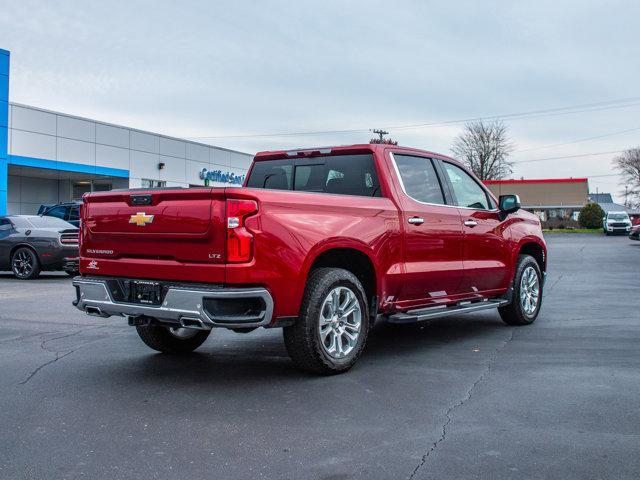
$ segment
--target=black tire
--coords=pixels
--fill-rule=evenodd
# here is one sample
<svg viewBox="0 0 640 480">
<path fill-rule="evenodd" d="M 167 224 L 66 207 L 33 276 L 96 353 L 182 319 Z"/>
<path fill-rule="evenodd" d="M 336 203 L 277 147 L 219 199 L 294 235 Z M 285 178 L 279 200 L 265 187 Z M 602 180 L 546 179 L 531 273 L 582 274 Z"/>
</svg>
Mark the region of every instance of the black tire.
<svg viewBox="0 0 640 480">
<path fill-rule="evenodd" d="M 513 297 L 510 304 L 499 308 L 499 313 L 502 319 L 506 324 L 516 326 L 529 325 L 535 321 L 539 313 L 542 304 L 543 294 L 542 274 L 539 266 L 537 262 L 532 256 L 526 255 L 519 255 L 515 274 L 513 282 Z M 527 313 L 523 308 L 521 301 L 521 284 L 523 273 L 532 267 L 537 276 L 538 284 L 538 301 L 532 313 Z"/>
<path fill-rule="evenodd" d="M 186 331 L 193 330 L 188 338 L 180 338 L 172 333 L 168 327 L 156 325 L 147 325 L 145 326 L 136 326 L 137 333 L 147 346 L 159 352 L 170 354 L 185 354 L 193 351 L 203 344 L 210 334 L 209 330 L 179 329 Z"/>
<path fill-rule="evenodd" d="M 349 271 L 337 268 L 318 268 L 310 274 L 306 287 L 299 316 L 295 324 L 284 328 L 283 333 L 285 344 L 290 357 L 298 368 L 313 373 L 327 375 L 342 373 L 350 369 L 356 362 L 364 350 L 370 326 L 368 304 L 364 290 L 359 280 Z M 341 358 L 336 358 L 329 353 L 320 336 L 320 320 L 323 306 L 330 293 L 338 287 L 347 287 L 341 290 L 348 295 L 354 294 L 360 311 L 359 331 L 354 346 L 347 346 L 352 349 Z M 333 335 L 341 339 L 335 342 L 343 347 L 343 334 Z"/>
<path fill-rule="evenodd" d="M 41 267 L 37 254 L 30 247 L 20 247 L 12 254 L 11 261 L 11 265 L 12 271 L 15 277 L 22 280 L 29 280 L 37 278 L 40 275 Z"/>
</svg>

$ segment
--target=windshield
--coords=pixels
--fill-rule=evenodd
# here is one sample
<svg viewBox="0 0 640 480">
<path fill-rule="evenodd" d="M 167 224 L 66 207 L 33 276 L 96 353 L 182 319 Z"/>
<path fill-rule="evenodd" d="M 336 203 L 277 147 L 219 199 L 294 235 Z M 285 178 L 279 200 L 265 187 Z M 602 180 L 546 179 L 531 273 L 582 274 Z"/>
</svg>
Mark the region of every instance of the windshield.
<svg viewBox="0 0 640 480">
<path fill-rule="evenodd" d="M 625 213 L 611 213 L 613 214 L 609 214 L 608 219 L 611 220 L 621 221 L 622 220 L 628 220 L 629 218 L 627 214 Z"/>
<path fill-rule="evenodd" d="M 28 222 L 36 228 L 53 228 L 72 229 L 77 228 L 65 221 L 55 217 L 43 216 L 31 216 L 27 218 Z"/>
</svg>

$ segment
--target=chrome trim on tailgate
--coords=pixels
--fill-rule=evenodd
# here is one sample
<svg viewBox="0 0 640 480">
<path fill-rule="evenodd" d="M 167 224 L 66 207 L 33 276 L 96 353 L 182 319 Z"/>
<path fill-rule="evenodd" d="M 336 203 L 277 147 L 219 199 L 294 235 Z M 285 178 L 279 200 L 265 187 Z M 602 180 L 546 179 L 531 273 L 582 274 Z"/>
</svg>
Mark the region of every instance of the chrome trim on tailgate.
<svg viewBox="0 0 640 480">
<path fill-rule="evenodd" d="M 170 287 L 167 292 L 161 305 L 157 306 L 133 303 L 115 302 L 104 280 L 74 277 L 73 284 L 77 291 L 77 299 L 73 304 L 79 309 L 90 315 L 105 317 L 116 316 L 146 316 L 170 323 L 180 324 L 183 319 L 199 319 L 204 327 L 251 328 L 269 325 L 273 315 L 273 300 L 269 292 L 263 288 L 231 288 L 209 289 L 191 288 L 182 286 Z M 223 321 L 223 316 L 217 321 L 209 316 L 204 310 L 203 300 L 207 298 L 226 299 L 261 298 L 265 306 L 264 313 L 258 321 Z"/>
</svg>

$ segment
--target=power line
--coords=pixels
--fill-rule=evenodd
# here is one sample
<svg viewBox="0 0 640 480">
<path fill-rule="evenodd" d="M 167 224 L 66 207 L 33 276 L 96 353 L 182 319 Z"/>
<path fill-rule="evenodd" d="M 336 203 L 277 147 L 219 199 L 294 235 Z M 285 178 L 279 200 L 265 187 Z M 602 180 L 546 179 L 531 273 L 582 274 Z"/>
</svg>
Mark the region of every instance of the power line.
<svg viewBox="0 0 640 480">
<path fill-rule="evenodd" d="M 572 141 L 546 145 L 525 149 L 515 151 L 514 153 L 519 153 L 549 148 L 569 145 L 608 137 L 622 134 L 640 130 L 640 127 L 636 127 L 630 129 L 622 130 L 600 135 L 579 139 Z"/>
<path fill-rule="evenodd" d="M 440 122 L 401 125 L 385 127 L 387 129 L 400 130 L 425 128 L 446 126 L 474 121 L 528 118 L 537 118 L 578 113 L 631 107 L 640 105 L 640 97 L 630 97 L 628 98 L 553 108 L 497 115 L 471 117 L 467 118 Z M 221 139 L 287 137 L 342 134 L 361 133 L 371 132 L 369 128 L 308 131 L 251 134 L 187 137 L 193 139 Z"/>
<path fill-rule="evenodd" d="M 387 127 L 391 129 L 403 129 L 429 127 L 447 126 L 454 124 L 466 123 L 474 121 L 481 121 L 510 119 L 533 118 L 538 118 L 578 113 L 630 107 L 640 105 L 640 97 L 637 99 L 633 98 L 614 101 L 579 105 L 571 107 L 561 107 L 552 109 L 536 110 L 526 112 L 488 116 L 483 116 L 436 123 L 407 125 L 403 126 Z"/>
<path fill-rule="evenodd" d="M 510 162 L 516 164 L 525 163 L 542 162 L 547 161 L 564 159 L 577 158 L 589 156 L 594 156 L 616 154 L 621 153 L 627 150 L 616 150 L 614 151 L 600 152 L 580 154 L 562 156 L 542 158 L 537 159 L 523 160 Z"/>
</svg>

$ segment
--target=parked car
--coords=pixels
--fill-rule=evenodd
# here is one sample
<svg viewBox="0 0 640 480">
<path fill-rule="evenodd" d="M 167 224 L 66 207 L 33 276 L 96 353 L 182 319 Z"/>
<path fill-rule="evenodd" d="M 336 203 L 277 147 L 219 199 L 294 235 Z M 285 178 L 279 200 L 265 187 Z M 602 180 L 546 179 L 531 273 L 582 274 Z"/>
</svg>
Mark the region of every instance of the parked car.
<svg viewBox="0 0 640 480">
<path fill-rule="evenodd" d="M 603 220 L 603 230 L 606 235 L 614 234 L 618 233 L 627 234 L 629 233 L 631 229 L 632 223 L 629 216 L 626 212 L 607 212 Z"/>
<path fill-rule="evenodd" d="M 629 238 L 632 240 L 640 240 L 640 224 L 639 224 L 632 227 L 631 230 L 629 234 Z"/>
<path fill-rule="evenodd" d="M 521 209 L 517 195 L 503 195 L 498 201 L 471 172 L 450 157 L 420 150 L 387 145 L 370 144 L 302 150 L 257 153 L 243 187 L 116 191 L 93 193 L 83 197 L 80 261 L 81 276 L 74 279 L 76 307 L 88 314 L 103 317 L 124 315 L 149 347 L 167 353 L 190 352 L 202 344 L 214 327 L 247 332 L 259 327 L 283 327 L 287 353 L 300 368 L 327 375 L 348 370 L 362 354 L 372 323 L 381 316 L 394 323 L 409 323 L 494 308 L 508 325 L 530 325 L 540 312 L 547 261 L 547 252 L 538 217 Z"/>
<path fill-rule="evenodd" d="M 30 215 L 12 215 L 0 217 L 0 270 L 11 270 L 17 278 L 26 280 L 36 278 L 43 271 L 49 271 L 62 270 L 71 275 L 76 275 L 78 271 L 78 229 L 63 220 L 53 217 Z"/>
<path fill-rule="evenodd" d="M 49 216 L 59 218 L 66 221 L 76 227 L 79 227 L 80 219 L 80 207 L 83 202 L 68 202 L 51 205 L 41 205 L 38 211 L 38 215 Z"/>
</svg>

